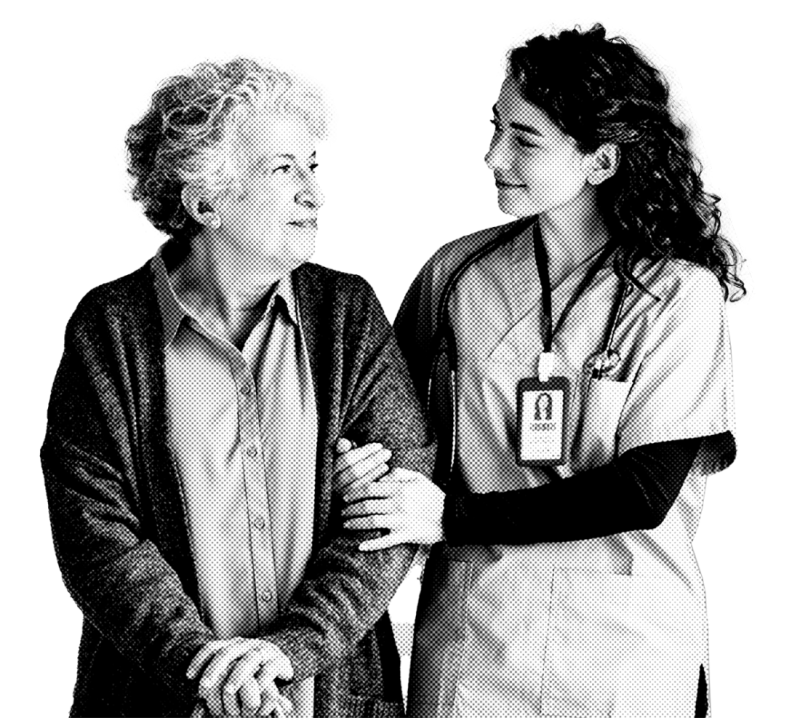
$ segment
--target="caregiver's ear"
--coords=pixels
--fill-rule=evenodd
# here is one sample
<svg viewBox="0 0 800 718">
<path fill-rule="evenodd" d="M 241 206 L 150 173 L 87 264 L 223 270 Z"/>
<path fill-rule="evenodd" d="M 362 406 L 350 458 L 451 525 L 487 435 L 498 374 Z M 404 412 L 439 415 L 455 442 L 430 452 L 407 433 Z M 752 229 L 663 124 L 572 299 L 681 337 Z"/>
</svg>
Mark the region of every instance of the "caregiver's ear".
<svg viewBox="0 0 800 718">
<path fill-rule="evenodd" d="M 620 150 L 618 145 L 611 143 L 604 143 L 597 150 L 585 156 L 583 161 L 588 183 L 598 185 L 610 177 L 614 175 L 618 168 L 620 160 Z"/>
<path fill-rule="evenodd" d="M 182 203 L 188 214 L 197 222 L 202 225 L 214 228 L 218 228 L 221 222 L 219 214 L 215 211 L 206 194 L 201 188 L 194 185 L 185 185 L 182 190 L 181 195 Z"/>
</svg>

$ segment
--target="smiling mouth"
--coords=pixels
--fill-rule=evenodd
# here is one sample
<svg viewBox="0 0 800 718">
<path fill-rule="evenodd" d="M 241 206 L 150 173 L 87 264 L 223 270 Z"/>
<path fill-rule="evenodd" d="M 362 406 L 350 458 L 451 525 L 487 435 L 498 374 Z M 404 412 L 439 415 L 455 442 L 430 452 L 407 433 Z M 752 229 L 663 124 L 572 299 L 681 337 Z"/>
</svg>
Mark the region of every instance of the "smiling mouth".
<svg viewBox="0 0 800 718">
<path fill-rule="evenodd" d="M 309 219 L 293 221 L 289 222 L 288 224 L 301 228 L 306 229 L 317 229 L 317 218 L 311 218 Z"/>
<path fill-rule="evenodd" d="M 516 184 L 512 183 L 504 182 L 498 179 L 495 179 L 495 184 L 497 188 L 502 189 L 518 189 L 523 188 L 527 185 L 523 184 Z"/>
</svg>

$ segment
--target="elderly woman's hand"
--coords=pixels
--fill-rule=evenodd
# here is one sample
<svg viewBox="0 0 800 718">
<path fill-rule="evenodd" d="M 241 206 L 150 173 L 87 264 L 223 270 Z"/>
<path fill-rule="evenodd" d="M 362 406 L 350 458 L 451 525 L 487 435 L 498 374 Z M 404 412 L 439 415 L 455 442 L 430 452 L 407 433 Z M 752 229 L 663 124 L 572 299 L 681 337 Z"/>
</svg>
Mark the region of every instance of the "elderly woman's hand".
<svg viewBox="0 0 800 718">
<path fill-rule="evenodd" d="M 292 709 L 291 703 L 279 693 L 275 683 L 275 679 L 292 680 L 293 670 L 290 661 L 278 647 L 264 640 L 236 638 L 227 640 L 212 641 L 198 651 L 187 670 L 187 677 L 193 679 L 201 673 L 199 684 L 199 697 L 204 701 L 209 713 L 213 716 L 269 716 L 274 714 L 278 718 L 284 718 Z"/>
<path fill-rule="evenodd" d="M 338 455 L 333 464 L 334 475 L 333 480 L 334 491 L 341 493 L 346 501 L 352 492 L 377 480 L 389 472 L 388 462 L 391 457 L 391 451 L 385 448 L 379 443 L 372 443 L 356 448 L 354 443 L 347 439 L 341 438 L 336 441 L 335 449 Z"/>
</svg>

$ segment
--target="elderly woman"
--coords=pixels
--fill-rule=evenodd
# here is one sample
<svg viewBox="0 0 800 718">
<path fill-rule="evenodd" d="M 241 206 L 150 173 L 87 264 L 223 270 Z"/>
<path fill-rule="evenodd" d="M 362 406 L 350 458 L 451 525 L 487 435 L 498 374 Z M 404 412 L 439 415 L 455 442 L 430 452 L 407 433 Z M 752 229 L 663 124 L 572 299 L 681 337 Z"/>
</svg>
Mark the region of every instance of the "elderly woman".
<svg viewBox="0 0 800 718">
<path fill-rule="evenodd" d="M 92 290 L 80 303 L 67 328 L 65 348 L 52 393 L 42 457 L 56 550 L 65 583 L 85 616 L 72 716 L 270 715 L 292 708 L 298 717 L 403 715 L 399 663 L 386 607 L 413 559 L 410 546 L 363 554 L 357 547 L 370 533 L 344 530 L 340 503 L 332 495 L 333 444 L 340 435 L 385 445 L 384 463 L 430 473 L 432 444 L 391 330 L 370 287 L 362 279 L 306 263 L 313 251 L 322 196 L 315 177 L 316 142 L 324 130 L 317 97 L 289 75 L 241 59 L 222 65 L 206 64 L 162 84 L 143 119 L 130 129 L 127 140 L 134 195 L 153 224 L 171 237 L 151 261 L 130 275 Z"/>
</svg>

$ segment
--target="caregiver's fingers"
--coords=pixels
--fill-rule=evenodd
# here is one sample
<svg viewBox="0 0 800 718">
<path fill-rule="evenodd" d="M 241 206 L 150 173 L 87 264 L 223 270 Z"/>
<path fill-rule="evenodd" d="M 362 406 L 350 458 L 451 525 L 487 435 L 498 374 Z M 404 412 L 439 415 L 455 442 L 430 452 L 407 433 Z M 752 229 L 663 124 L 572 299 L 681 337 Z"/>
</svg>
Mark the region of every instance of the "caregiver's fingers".
<svg viewBox="0 0 800 718">
<path fill-rule="evenodd" d="M 343 453 L 339 453 L 334 460 L 333 467 L 334 471 L 340 471 L 356 465 L 373 455 L 386 449 L 381 443 L 368 443 L 361 447 L 353 448 L 347 450 Z M 336 447 L 345 445 L 339 443 L 347 440 L 338 439 Z"/>
<path fill-rule="evenodd" d="M 358 486 L 362 486 L 374 481 L 389 472 L 388 462 L 392 455 L 390 450 L 381 448 L 359 460 L 349 463 L 343 460 L 335 463 L 333 482 L 334 491 L 341 493 L 347 492 Z M 350 457 L 353 451 L 338 458 Z"/>
<path fill-rule="evenodd" d="M 363 552 L 369 552 L 386 549 L 403 544 L 414 543 L 406 530 L 393 530 L 387 534 L 378 538 L 372 539 L 362 542 L 359 546 L 359 550 Z"/>
<path fill-rule="evenodd" d="M 402 525 L 403 517 L 395 513 L 388 514 L 374 514 L 367 516 L 349 519 L 344 524 L 344 528 L 350 530 L 396 529 Z"/>
<path fill-rule="evenodd" d="M 346 518 L 354 518 L 363 516 L 387 514 L 393 513 L 396 507 L 393 501 L 386 499 L 374 499 L 372 500 L 366 500 L 347 505 L 343 510 L 342 515 Z"/>
<path fill-rule="evenodd" d="M 403 481 L 393 481 L 388 477 L 379 481 L 363 485 L 347 491 L 343 498 L 346 503 L 350 504 L 368 499 L 387 499 L 394 498 L 402 494 L 407 482 Z"/>
</svg>

